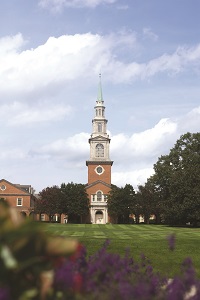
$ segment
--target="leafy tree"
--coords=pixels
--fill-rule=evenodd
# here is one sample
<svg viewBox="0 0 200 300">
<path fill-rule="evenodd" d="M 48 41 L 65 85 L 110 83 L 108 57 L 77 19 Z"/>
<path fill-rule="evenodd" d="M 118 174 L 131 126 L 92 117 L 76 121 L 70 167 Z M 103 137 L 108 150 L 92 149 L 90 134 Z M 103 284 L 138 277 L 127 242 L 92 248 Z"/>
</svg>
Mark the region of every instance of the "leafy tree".
<svg viewBox="0 0 200 300">
<path fill-rule="evenodd" d="M 153 207 L 153 195 L 150 189 L 149 190 L 145 184 L 145 186 L 139 185 L 138 188 L 137 197 L 137 201 L 139 205 L 140 203 L 140 211 L 141 213 L 144 217 L 144 223 L 149 224 L 149 220 L 152 213 Z"/>
<path fill-rule="evenodd" d="M 158 186 L 155 181 L 154 178 L 154 176 L 151 176 L 147 181 L 145 185 L 145 186 L 149 191 L 151 195 L 151 215 L 152 213 L 155 217 L 155 220 L 156 224 L 160 224 L 163 220 L 163 214 L 162 201 Z"/>
<path fill-rule="evenodd" d="M 83 221 L 87 216 L 89 212 L 89 201 L 88 196 L 85 189 L 85 185 L 81 184 L 77 184 L 72 182 L 67 184 L 63 183 L 61 185 L 61 189 L 62 193 L 64 196 L 64 201 L 63 210 L 67 215 L 68 213 L 69 222 L 80 223 L 84 222 Z"/>
<path fill-rule="evenodd" d="M 169 155 L 161 156 L 158 161 L 154 166 L 155 174 L 153 179 L 159 193 L 165 220 L 166 223 L 175 225 L 182 224 L 189 222 L 196 226 L 200 219 L 200 133 L 187 133 L 182 135 L 175 145 L 170 151 Z"/>
<path fill-rule="evenodd" d="M 44 213 L 48 215 L 50 217 L 49 218 L 50 223 L 53 219 L 53 217 L 56 213 L 61 215 L 63 212 L 63 205 L 64 197 L 62 193 L 60 188 L 58 186 L 54 186 L 52 187 L 48 187 L 42 190 L 39 194 L 39 196 L 35 203 L 35 212 L 40 214 Z"/>
<path fill-rule="evenodd" d="M 138 190 L 136 195 L 137 197 L 137 201 L 140 208 L 140 212 L 144 217 L 144 221 L 145 223 L 149 223 L 150 216 L 153 215 L 155 216 L 155 220 L 156 224 L 160 224 L 161 220 L 161 213 L 162 211 L 161 206 L 160 195 L 157 190 L 157 187 L 154 180 L 154 176 L 151 176 L 147 181 L 144 186 L 140 185 L 139 187 L 138 185 Z"/>
<path fill-rule="evenodd" d="M 78 223 L 82 222 L 84 216 L 88 215 L 89 209 L 88 197 L 83 184 L 79 184 L 69 183 L 68 184 L 62 183 L 61 187 L 55 186 L 44 189 L 40 192 L 35 204 L 35 212 L 40 214 L 45 213 L 49 216 L 49 220 L 52 221 L 55 214 L 67 214 L 68 216 L 69 222 L 73 222 Z"/>
<path fill-rule="evenodd" d="M 120 188 L 114 185 L 112 185 L 112 187 L 108 197 L 108 212 L 111 217 L 112 217 L 114 222 L 117 223 L 129 223 L 129 215 L 132 213 L 134 205 L 135 197 L 135 192 L 131 184 L 126 184 L 125 187 Z"/>
</svg>

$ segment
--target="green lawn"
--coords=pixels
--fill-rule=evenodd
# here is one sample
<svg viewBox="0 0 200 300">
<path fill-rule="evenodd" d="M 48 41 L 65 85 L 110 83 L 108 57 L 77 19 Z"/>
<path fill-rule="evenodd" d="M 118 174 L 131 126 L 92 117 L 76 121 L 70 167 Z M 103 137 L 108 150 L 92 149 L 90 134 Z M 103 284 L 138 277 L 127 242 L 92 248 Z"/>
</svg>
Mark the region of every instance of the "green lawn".
<svg viewBox="0 0 200 300">
<path fill-rule="evenodd" d="M 91 225 L 87 224 L 82 225 L 70 224 L 48 224 L 48 231 L 50 231 L 57 235 L 72 237 L 78 240 L 87 247 L 88 256 L 92 254 L 98 250 L 102 246 L 106 239 L 110 239 L 111 243 L 108 249 L 112 252 L 116 252 L 122 255 L 125 253 L 125 249 L 129 248 L 132 256 L 135 260 L 139 260 L 141 252 L 146 255 L 150 260 L 155 270 L 159 271 L 163 274 L 170 276 L 172 276 L 179 273 L 181 264 L 186 257 L 191 257 L 194 263 L 198 276 L 200 277 L 200 228 L 177 228 L 164 226 L 152 225 Z M 173 233 L 176 235 L 176 244 L 175 251 L 169 251 L 167 239 L 167 236 Z"/>
</svg>

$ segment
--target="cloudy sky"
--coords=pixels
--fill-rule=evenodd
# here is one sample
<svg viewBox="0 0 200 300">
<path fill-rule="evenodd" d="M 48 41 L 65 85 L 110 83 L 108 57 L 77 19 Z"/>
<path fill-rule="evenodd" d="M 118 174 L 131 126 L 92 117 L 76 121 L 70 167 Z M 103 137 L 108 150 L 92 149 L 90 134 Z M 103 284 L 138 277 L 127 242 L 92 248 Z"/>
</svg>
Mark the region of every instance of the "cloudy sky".
<svg viewBox="0 0 200 300">
<path fill-rule="evenodd" d="M 85 162 L 89 157 L 89 147 L 88 140 L 91 133 L 100 72 L 102 76 L 102 85 L 111 142 L 110 157 L 114 162 L 112 171 L 112 182 L 120 187 L 129 182 L 136 188 L 138 184 L 143 184 L 153 172 L 153 165 L 161 155 L 167 154 L 181 134 L 200 131 L 200 21 L 199 16 L 200 0 L 57 0 L 7 0 L 0 3 L 0 126 L 1 130 L 0 149 L 0 177 L 14 183 L 31 184 L 37 192 L 48 186 L 59 185 L 63 182 L 87 183 L 87 169 Z"/>
</svg>

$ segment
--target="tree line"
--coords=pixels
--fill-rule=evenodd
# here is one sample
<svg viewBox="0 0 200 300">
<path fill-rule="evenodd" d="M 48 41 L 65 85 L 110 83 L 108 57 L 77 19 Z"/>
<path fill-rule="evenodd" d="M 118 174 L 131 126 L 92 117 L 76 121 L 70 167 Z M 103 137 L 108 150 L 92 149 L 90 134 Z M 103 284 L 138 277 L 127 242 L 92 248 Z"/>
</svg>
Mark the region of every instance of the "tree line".
<svg viewBox="0 0 200 300">
<path fill-rule="evenodd" d="M 144 223 L 149 223 L 150 216 L 154 215 L 155 219 L 155 223 L 160 224 L 160 223 L 172 225 L 182 225 L 189 224 L 195 226 L 200 225 L 200 133 L 186 133 L 180 137 L 170 151 L 168 155 L 162 155 L 158 160 L 154 166 L 154 173 L 147 181 L 144 185 L 139 185 L 136 193 L 131 185 L 127 185 L 123 188 L 119 188 L 113 185 L 108 201 L 108 208 L 109 212 L 115 219 L 117 223 L 124 221 L 125 222 L 130 222 L 129 215 L 134 214 L 136 223 L 139 223 L 139 216 L 143 215 L 144 219 Z"/>
<path fill-rule="evenodd" d="M 134 215 L 134 222 L 139 224 L 139 216 L 143 216 L 144 223 L 149 223 L 151 216 L 154 216 L 154 222 L 158 224 L 162 223 L 172 225 L 184 225 L 187 223 L 196 226 L 200 224 L 200 133 L 186 133 L 180 137 L 167 155 L 162 155 L 154 165 L 154 173 L 147 181 L 144 185 L 139 185 L 136 192 L 131 184 L 127 184 L 123 187 L 111 186 L 111 190 L 107 202 L 109 215 L 114 223 L 129 223 L 133 222 L 132 216 Z M 64 183 L 59 187 L 55 186 L 50 188 L 49 187 L 40 192 L 38 201 L 36 203 L 36 211 L 39 212 L 47 213 L 50 217 L 56 213 L 65 213 L 69 215 L 69 221 L 82 222 L 84 217 L 89 213 L 89 200 L 83 184 Z"/>
<path fill-rule="evenodd" d="M 56 186 L 48 187 L 42 190 L 38 195 L 35 202 L 35 213 L 40 214 L 47 214 L 51 223 L 55 214 L 61 215 L 62 214 L 66 214 L 68 217 L 68 221 L 74 223 L 82 223 L 86 218 L 89 212 L 89 200 L 85 188 L 85 184 L 77 184 L 72 182 L 67 184 L 62 183 L 60 187 Z"/>
</svg>

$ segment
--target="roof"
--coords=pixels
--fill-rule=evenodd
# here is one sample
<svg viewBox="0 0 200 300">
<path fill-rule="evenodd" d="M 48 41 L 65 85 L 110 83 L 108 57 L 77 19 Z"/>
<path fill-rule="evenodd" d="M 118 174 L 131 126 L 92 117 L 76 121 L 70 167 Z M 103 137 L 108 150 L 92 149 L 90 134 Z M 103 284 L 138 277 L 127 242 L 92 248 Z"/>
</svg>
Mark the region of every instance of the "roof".
<svg viewBox="0 0 200 300">
<path fill-rule="evenodd" d="M 85 188 L 87 189 L 98 184 L 100 184 L 104 185 L 109 188 L 111 188 L 111 185 L 104 182 L 105 181 L 98 180 L 94 182 L 92 182 L 92 183 L 88 185 L 87 183 Z"/>
<path fill-rule="evenodd" d="M 5 179 L 1 179 L 0 181 L 0 185 L 3 181 L 4 182 L 14 187 L 19 190 L 19 191 L 27 194 L 29 195 L 32 193 L 29 191 L 32 191 L 31 185 L 26 185 L 14 184 L 10 182 Z"/>
</svg>

